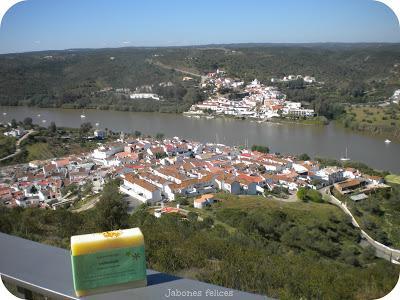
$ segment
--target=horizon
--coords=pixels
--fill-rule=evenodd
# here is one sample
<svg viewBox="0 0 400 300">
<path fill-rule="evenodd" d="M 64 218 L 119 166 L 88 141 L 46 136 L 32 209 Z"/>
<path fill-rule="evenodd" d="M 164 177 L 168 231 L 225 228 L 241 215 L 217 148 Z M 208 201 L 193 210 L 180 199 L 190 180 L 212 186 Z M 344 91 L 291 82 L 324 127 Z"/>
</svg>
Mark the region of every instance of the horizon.
<svg viewBox="0 0 400 300">
<path fill-rule="evenodd" d="M 109 47 L 89 48 L 91 47 L 79 48 L 51 49 L 35 50 L 18 52 L 0 53 L 0 56 L 7 55 L 19 54 L 23 54 L 53 52 L 80 51 L 114 50 L 127 49 L 156 49 L 177 48 L 175 49 L 184 48 L 204 48 L 213 47 L 217 49 L 223 49 L 223 47 L 229 47 L 233 48 L 240 47 L 269 47 L 313 47 L 336 46 L 338 47 L 343 46 L 357 47 L 358 46 L 377 46 L 381 45 L 386 46 L 400 46 L 400 42 L 320 42 L 302 43 L 303 42 L 296 43 L 267 43 L 252 43 L 254 42 L 243 43 L 199 44 L 172 46 L 156 46 L 158 45 L 150 46 L 121 46 Z"/>
<path fill-rule="evenodd" d="M 328 1 L 306 0 L 300 3 L 293 0 L 277 1 L 268 1 L 252 0 L 244 4 L 225 0 L 214 3 L 207 1 L 200 6 L 179 0 L 172 3 L 155 0 L 144 2 L 129 2 L 118 0 L 110 3 L 105 0 L 71 1 L 29 0 L 15 5 L 5 14 L 0 31 L 0 53 L 4 54 L 79 49 L 150 48 L 181 47 L 191 47 L 213 45 L 256 44 L 289 44 L 293 45 L 308 44 L 400 44 L 400 29 L 397 18 L 392 10 L 382 3 L 371 0 L 342 0 Z"/>
</svg>

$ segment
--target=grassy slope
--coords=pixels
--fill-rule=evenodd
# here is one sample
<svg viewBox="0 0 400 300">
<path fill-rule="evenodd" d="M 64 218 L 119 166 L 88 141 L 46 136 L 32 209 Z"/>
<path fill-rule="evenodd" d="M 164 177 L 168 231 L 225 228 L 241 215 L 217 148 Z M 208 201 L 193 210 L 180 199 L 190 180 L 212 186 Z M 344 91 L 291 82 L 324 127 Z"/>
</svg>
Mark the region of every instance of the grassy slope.
<svg viewBox="0 0 400 300">
<path fill-rule="evenodd" d="M 342 122 L 347 128 L 364 131 L 376 135 L 380 135 L 396 139 L 400 139 L 400 106 L 396 105 L 393 106 L 383 107 L 362 106 L 346 108 L 346 116 L 342 116 Z"/>
<path fill-rule="evenodd" d="M 49 144 L 45 143 L 37 143 L 35 144 L 29 145 L 25 148 L 28 152 L 27 160 L 29 161 L 36 160 L 44 160 L 49 159 L 54 157 L 54 155 L 50 148 L 51 148 Z"/>
<path fill-rule="evenodd" d="M 385 179 L 387 182 L 400 185 L 400 175 L 390 174 L 385 177 Z"/>
<path fill-rule="evenodd" d="M 218 193 L 215 198 L 221 201 L 212 205 L 211 209 L 205 209 L 201 210 L 190 208 L 188 209 L 196 212 L 202 217 L 212 217 L 216 223 L 224 226 L 231 234 L 240 232 L 240 225 L 226 224 L 225 221 L 217 218 L 218 212 L 226 210 L 239 210 L 247 213 L 250 215 L 256 215 L 265 217 L 273 215 L 277 212 L 281 212 L 287 215 L 289 220 L 298 227 L 308 230 L 313 230 L 316 228 L 331 228 L 332 224 L 330 220 L 334 219 L 343 220 L 344 215 L 342 211 L 336 207 L 328 204 L 306 203 L 301 202 L 289 203 L 276 200 L 270 200 L 260 196 L 238 196 L 222 193 Z M 355 268 L 346 265 L 346 267 L 337 261 L 325 258 L 321 258 L 314 263 L 309 262 L 308 267 L 304 266 L 304 272 L 312 272 L 313 268 L 327 267 L 329 264 L 334 269 L 340 267 L 345 277 L 348 276 L 349 282 L 354 282 L 354 276 L 359 277 L 369 278 L 368 281 L 377 276 L 368 277 L 376 271 L 372 271 L 376 266 L 373 262 L 369 267 Z M 299 272 L 296 269 L 303 259 L 292 251 L 286 253 L 283 249 L 280 257 L 289 261 L 293 261 L 293 272 Z M 357 251 L 362 251 L 361 247 L 347 236 L 343 236 L 340 243 L 343 248 L 359 249 Z M 352 295 L 357 299 L 363 299 L 376 297 L 367 288 Z M 340 286 L 342 279 L 332 273 L 332 278 Z M 299 274 L 291 276 L 287 273 L 287 281 L 290 282 L 289 277 L 298 276 Z M 199 270 L 188 270 L 195 274 L 199 274 Z M 211 270 L 201 270 L 200 273 L 209 272 L 212 274 Z M 319 278 L 319 285 L 327 279 Z M 393 284 L 386 285 L 385 289 L 389 290 Z M 280 273 L 276 270 L 268 276 L 276 276 L 275 272 Z M 312 274 L 309 279 L 315 280 Z M 211 278 L 216 275 L 209 276 L 204 278 Z M 225 281 L 216 282 L 226 284 Z M 370 275 L 365 275 L 370 271 Z M 334 289 L 339 289 L 338 285 Z M 342 285 L 340 289 L 345 289 Z M 183 270 L 182 274 L 186 274 Z M 284 292 L 280 296 L 284 296 Z M 327 295 L 325 290 L 325 296 Z"/>
</svg>

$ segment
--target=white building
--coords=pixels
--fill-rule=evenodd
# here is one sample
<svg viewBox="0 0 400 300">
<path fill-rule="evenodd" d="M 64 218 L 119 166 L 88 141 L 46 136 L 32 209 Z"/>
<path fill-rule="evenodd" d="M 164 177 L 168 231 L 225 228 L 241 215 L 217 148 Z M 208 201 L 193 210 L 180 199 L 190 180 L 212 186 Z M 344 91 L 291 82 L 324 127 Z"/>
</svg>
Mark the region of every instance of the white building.
<svg viewBox="0 0 400 300">
<path fill-rule="evenodd" d="M 344 170 L 337 168 L 339 167 L 329 167 L 322 169 L 317 172 L 315 174 L 323 180 L 329 183 L 330 185 L 344 180 L 343 171 Z"/>
<path fill-rule="evenodd" d="M 211 194 L 207 194 L 203 195 L 199 198 L 194 200 L 194 207 L 200 209 L 201 209 L 214 202 L 214 196 Z"/>
<path fill-rule="evenodd" d="M 124 149 L 124 145 L 119 143 L 115 143 L 107 146 L 102 146 L 98 148 L 93 151 L 92 156 L 94 159 L 103 160 L 108 158 L 115 154 L 123 151 Z"/>
<path fill-rule="evenodd" d="M 134 93 L 130 95 L 130 99 L 147 99 L 160 100 L 160 98 L 157 94 L 149 93 Z"/>
<path fill-rule="evenodd" d="M 303 81 L 309 84 L 314 83 L 316 81 L 315 77 L 307 76 L 305 76 L 303 80 L 305 80 Z"/>
<path fill-rule="evenodd" d="M 161 189 L 147 181 L 137 178 L 133 177 L 131 174 L 127 174 L 124 179 L 124 183 L 120 187 L 121 192 L 141 201 L 144 203 L 154 203 L 162 201 L 161 193 Z"/>
<path fill-rule="evenodd" d="M 6 132 L 3 134 L 6 136 L 13 137 L 17 138 L 22 136 L 25 132 L 23 129 L 19 128 L 15 129 L 10 130 L 12 131 Z"/>
<path fill-rule="evenodd" d="M 99 139 L 103 139 L 107 136 L 106 135 L 105 131 L 101 130 L 95 130 L 94 133 L 94 137 Z"/>
</svg>

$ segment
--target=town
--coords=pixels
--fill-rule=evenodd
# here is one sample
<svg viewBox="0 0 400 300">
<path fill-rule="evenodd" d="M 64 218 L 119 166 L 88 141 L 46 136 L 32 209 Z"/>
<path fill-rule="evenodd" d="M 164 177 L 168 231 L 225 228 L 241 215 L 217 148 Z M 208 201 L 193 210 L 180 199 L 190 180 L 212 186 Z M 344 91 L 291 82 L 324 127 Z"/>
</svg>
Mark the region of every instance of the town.
<svg viewBox="0 0 400 300">
<path fill-rule="evenodd" d="M 119 188 L 121 192 L 138 203 L 144 203 L 154 206 L 189 197 L 197 198 L 194 202 L 195 208 L 203 208 L 213 203 L 213 193 L 224 192 L 237 195 L 264 195 L 272 194 L 282 198 L 281 191 L 286 198 L 297 200 L 296 193 L 300 188 L 319 190 L 324 187 L 333 185 L 339 193 L 351 196 L 352 201 L 360 201 L 367 198 L 370 193 L 378 189 L 390 188 L 381 177 L 367 175 L 354 168 L 340 168 L 336 166 L 323 166 L 319 163 L 308 158 L 268 153 L 268 148 L 264 146 L 254 146 L 250 149 L 219 144 L 190 141 L 178 138 L 165 138 L 161 135 L 156 138 L 135 138 L 121 134 L 117 140 L 101 144 L 93 152 L 42 161 L 34 161 L 24 164 L 2 167 L 0 171 L 0 195 L 1 203 L 9 207 L 27 207 L 56 208 L 77 200 L 77 196 L 72 192 L 78 189 L 84 190 L 83 194 L 99 194 L 108 179 L 119 178 L 121 183 Z M 105 133 L 97 129 L 94 135 L 104 139 Z"/>
<path fill-rule="evenodd" d="M 310 118 L 316 115 L 314 110 L 302 107 L 302 103 L 289 101 L 287 100 L 287 96 L 274 86 L 266 86 L 262 84 L 256 79 L 247 85 L 242 81 L 226 77 L 225 72 L 218 69 L 216 72 L 207 74 L 206 81 L 200 86 L 205 92 L 209 91 L 210 97 L 205 101 L 192 105 L 189 111 L 185 113 L 188 116 L 193 116 L 198 117 L 202 115 L 211 115 L 209 114 L 230 116 L 242 118 L 251 118 L 263 120 L 274 118 Z M 297 80 L 302 80 L 306 85 L 315 82 L 315 78 L 308 76 L 303 77 L 300 75 L 291 75 L 281 80 L 271 79 L 271 82 L 285 82 Z"/>
</svg>

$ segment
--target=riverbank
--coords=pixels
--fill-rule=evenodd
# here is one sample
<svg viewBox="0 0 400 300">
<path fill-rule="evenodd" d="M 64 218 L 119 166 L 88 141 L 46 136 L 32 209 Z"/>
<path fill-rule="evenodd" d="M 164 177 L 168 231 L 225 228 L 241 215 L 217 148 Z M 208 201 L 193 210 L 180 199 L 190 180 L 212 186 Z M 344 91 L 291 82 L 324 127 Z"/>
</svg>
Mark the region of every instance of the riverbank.
<svg viewBox="0 0 400 300">
<path fill-rule="evenodd" d="M 384 107 L 378 106 L 352 106 L 347 108 L 345 113 L 342 117 L 338 119 L 336 123 L 346 129 L 354 132 L 380 137 L 394 141 L 400 142 L 400 109 L 399 105 L 393 104 Z"/>
<path fill-rule="evenodd" d="M 282 117 L 280 118 L 276 117 L 267 119 L 263 119 L 251 117 L 225 115 L 217 114 L 213 114 L 201 113 L 203 114 L 196 113 L 184 112 L 183 115 L 189 118 L 193 118 L 197 119 L 202 118 L 209 119 L 220 118 L 224 119 L 243 120 L 247 120 L 251 122 L 264 123 L 292 124 L 301 125 L 309 125 L 324 126 L 329 124 L 329 120 L 324 117 L 304 118 L 306 119 L 298 118 L 286 118 Z"/>
<path fill-rule="evenodd" d="M 166 137 L 178 136 L 185 138 L 202 142 L 217 142 L 229 145 L 266 145 L 274 152 L 289 154 L 307 153 L 311 157 L 324 157 L 338 160 L 345 155 L 346 148 L 348 148 L 348 156 L 354 161 L 359 161 L 380 170 L 386 170 L 400 174 L 400 161 L 397 156 L 400 151 L 400 143 L 394 141 L 388 145 L 384 143 L 384 139 L 356 133 L 338 126 L 333 122 L 325 126 L 306 126 L 288 123 L 261 122 L 223 118 L 208 119 L 204 118 L 188 118 L 181 114 L 144 113 L 96 110 L 84 110 L 85 118 L 81 118 L 82 110 L 64 109 L 48 109 L 32 107 L 0 107 L 0 122 L 11 122 L 12 118 L 22 122 L 27 117 L 33 118 L 33 123 L 47 126 L 54 121 L 58 127 L 79 128 L 84 122 L 89 122 L 96 128 L 128 133 L 139 131 L 144 135 L 150 135 L 154 136 L 158 133 L 164 133 Z"/>
</svg>

